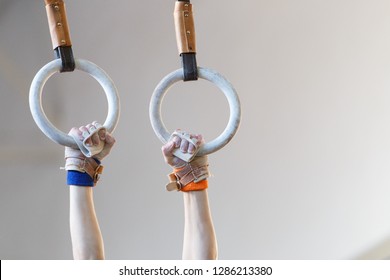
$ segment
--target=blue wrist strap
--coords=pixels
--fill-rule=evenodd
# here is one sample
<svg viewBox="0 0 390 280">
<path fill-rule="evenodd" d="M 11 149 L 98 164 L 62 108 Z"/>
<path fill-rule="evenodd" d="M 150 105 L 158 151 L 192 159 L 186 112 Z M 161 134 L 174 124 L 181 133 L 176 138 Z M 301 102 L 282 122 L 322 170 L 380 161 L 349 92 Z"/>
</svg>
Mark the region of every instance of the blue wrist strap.
<svg viewBox="0 0 390 280">
<path fill-rule="evenodd" d="M 95 185 L 94 182 L 93 178 L 86 173 L 81 172 L 72 170 L 68 170 L 70 171 L 67 171 L 67 185 L 84 186 L 88 186 L 92 187 Z M 95 160 L 99 165 L 100 163 L 100 161 L 96 159 Z"/>
<path fill-rule="evenodd" d="M 94 186 L 94 182 L 92 178 L 86 173 L 82 173 L 82 172 L 70 170 L 71 171 L 67 171 L 67 183 L 68 185 L 83 186 L 89 186 L 93 187 Z"/>
</svg>

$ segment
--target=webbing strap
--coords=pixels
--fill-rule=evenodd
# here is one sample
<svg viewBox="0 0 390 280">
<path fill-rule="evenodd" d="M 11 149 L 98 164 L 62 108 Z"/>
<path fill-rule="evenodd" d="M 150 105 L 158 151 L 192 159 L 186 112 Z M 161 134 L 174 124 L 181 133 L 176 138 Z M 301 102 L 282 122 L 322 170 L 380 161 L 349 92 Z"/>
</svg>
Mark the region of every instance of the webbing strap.
<svg viewBox="0 0 390 280">
<path fill-rule="evenodd" d="M 176 38 L 178 49 L 181 59 L 183 69 L 184 81 L 198 80 L 198 74 L 196 58 L 196 43 L 195 30 L 194 19 L 192 9 L 192 5 L 189 0 L 178 0 L 175 5 L 174 16 L 175 24 Z"/>
<path fill-rule="evenodd" d="M 62 67 L 60 72 L 69 72 L 74 71 L 75 67 L 75 63 L 72 50 L 72 43 L 70 38 L 70 34 L 68 25 L 66 13 L 65 4 L 63 0 L 44 0 L 46 9 L 48 22 L 52 43 L 56 58 L 60 58 L 62 62 Z"/>
<path fill-rule="evenodd" d="M 70 46 L 61 46 L 54 49 L 56 58 L 60 58 L 62 62 L 62 67 L 60 70 L 60 72 L 70 72 L 74 71 L 75 67 L 75 62 L 73 54 L 72 47 Z"/>
</svg>

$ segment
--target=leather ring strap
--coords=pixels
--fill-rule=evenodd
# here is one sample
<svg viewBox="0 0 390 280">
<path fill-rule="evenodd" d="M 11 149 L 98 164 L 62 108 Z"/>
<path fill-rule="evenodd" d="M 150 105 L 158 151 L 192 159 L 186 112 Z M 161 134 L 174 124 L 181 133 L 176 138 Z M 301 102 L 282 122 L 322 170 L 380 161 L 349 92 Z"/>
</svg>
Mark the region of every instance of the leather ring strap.
<svg viewBox="0 0 390 280">
<path fill-rule="evenodd" d="M 192 10 L 192 5 L 189 0 L 178 0 L 175 5 L 174 14 L 176 37 L 178 48 L 180 54 L 183 71 L 183 81 L 189 81 L 198 79 L 198 70 L 196 59 L 196 45 L 195 28 L 193 15 Z"/>
<path fill-rule="evenodd" d="M 196 53 L 196 42 L 194 21 L 192 9 L 192 5 L 188 2 L 178 1 L 175 3 L 174 18 L 175 24 L 176 38 L 178 50 L 180 54 L 185 53 Z"/>
<path fill-rule="evenodd" d="M 59 72 L 69 72 L 74 71 L 75 67 L 75 63 L 72 49 L 72 45 L 67 19 L 65 5 L 63 0 L 45 0 L 46 9 L 48 22 L 52 43 L 56 58 L 60 58 L 62 62 L 62 67 Z"/>
<path fill-rule="evenodd" d="M 66 13 L 64 1 L 62 0 L 45 0 L 47 16 L 52 41 L 53 49 L 54 49 L 60 46 L 72 46 Z"/>
</svg>

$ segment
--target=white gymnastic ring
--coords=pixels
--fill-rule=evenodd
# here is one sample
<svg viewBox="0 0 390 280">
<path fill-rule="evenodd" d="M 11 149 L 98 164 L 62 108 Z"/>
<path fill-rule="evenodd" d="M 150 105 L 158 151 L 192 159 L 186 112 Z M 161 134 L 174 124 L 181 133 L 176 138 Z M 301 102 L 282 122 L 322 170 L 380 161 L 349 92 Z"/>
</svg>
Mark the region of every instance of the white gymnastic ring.
<svg viewBox="0 0 390 280">
<path fill-rule="evenodd" d="M 224 131 L 216 138 L 202 146 L 197 155 L 201 156 L 215 152 L 225 146 L 233 137 L 237 131 L 240 123 L 241 113 L 240 100 L 235 90 L 228 80 L 214 70 L 198 67 L 198 77 L 209 81 L 216 85 L 224 94 L 228 102 L 230 111 L 230 115 L 228 123 Z M 165 144 L 169 139 L 171 134 L 166 128 L 161 117 L 161 105 L 164 97 L 170 87 L 175 83 L 183 80 L 183 69 L 179 69 L 164 77 L 156 87 L 151 99 L 149 109 L 149 115 L 153 129 L 159 139 Z"/>
<path fill-rule="evenodd" d="M 73 148 L 77 148 L 77 145 L 71 136 L 70 136 L 56 128 L 48 119 L 43 109 L 42 102 L 42 94 L 44 85 L 50 77 L 61 69 L 62 63 L 60 59 L 56 59 L 47 64 L 38 71 L 31 84 L 29 95 L 29 102 L 30 108 L 33 118 L 38 126 L 46 136 L 56 143 Z M 81 59 L 75 59 L 75 69 L 80 70 L 87 73 L 97 80 L 104 90 L 108 103 L 108 110 L 107 117 L 103 125 L 107 130 L 108 132 L 112 133 L 118 123 L 120 111 L 120 102 L 116 87 L 111 79 L 103 70 L 93 63 L 89 61 Z"/>
</svg>

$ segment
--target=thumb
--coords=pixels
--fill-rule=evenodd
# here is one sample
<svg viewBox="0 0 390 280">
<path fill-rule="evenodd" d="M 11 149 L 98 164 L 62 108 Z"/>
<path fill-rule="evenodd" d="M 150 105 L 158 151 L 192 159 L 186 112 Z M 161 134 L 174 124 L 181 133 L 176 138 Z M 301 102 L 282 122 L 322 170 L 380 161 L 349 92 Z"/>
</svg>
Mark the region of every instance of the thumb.
<svg viewBox="0 0 390 280">
<path fill-rule="evenodd" d="M 173 141 L 169 141 L 171 142 L 168 142 L 164 145 L 162 147 L 162 152 L 165 157 L 172 157 L 173 154 L 171 153 L 174 151 L 175 147 L 175 143 Z"/>
<path fill-rule="evenodd" d="M 116 142 L 115 138 L 108 133 L 106 133 L 105 136 L 105 145 L 109 147 L 112 147 L 115 143 Z"/>
</svg>

